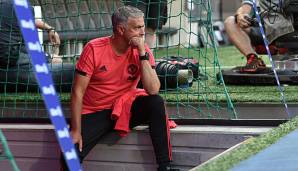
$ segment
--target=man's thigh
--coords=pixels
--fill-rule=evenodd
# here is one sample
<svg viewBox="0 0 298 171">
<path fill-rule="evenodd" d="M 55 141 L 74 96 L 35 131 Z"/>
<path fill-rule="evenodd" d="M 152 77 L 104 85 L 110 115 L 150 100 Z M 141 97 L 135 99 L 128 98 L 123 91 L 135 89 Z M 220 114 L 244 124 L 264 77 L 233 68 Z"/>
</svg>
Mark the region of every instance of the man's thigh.
<svg viewBox="0 0 298 171">
<path fill-rule="evenodd" d="M 130 119 L 130 128 L 132 128 L 138 125 L 142 124 L 146 124 L 151 121 L 149 120 L 153 118 L 156 118 L 152 116 L 154 115 L 158 117 L 161 115 L 165 115 L 165 110 L 164 101 L 161 96 L 157 95 L 151 95 L 147 96 L 140 96 L 136 98 L 132 105 L 131 110 L 132 115 Z"/>
<path fill-rule="evenodd" d="M 81 122 L 82 136 L 85 141 L 85 139 L 87 140 L 92 139 L 103 136 L 103 134 L 112 130 L 114 126 L 114 122 L 115 121 L 111 120 L 111 110 L 102 110 L 104 111 L 94 112 L 96 113 L 86 114 L 82 115 Z"/>
<path fill-rule="evenodd" d="M 113 130 L 115 123 L 111 118 L 111 110 L 104 110 L 102 111 L 101 111 L 89 114 L 82 115 L 81 122 L 81 131 L 83 142 L 83 150 L 81 154 L 80 155 L 81 158 L 84 158 L 89 152 L 98 142 L 104 135 Z"/>
</svg>

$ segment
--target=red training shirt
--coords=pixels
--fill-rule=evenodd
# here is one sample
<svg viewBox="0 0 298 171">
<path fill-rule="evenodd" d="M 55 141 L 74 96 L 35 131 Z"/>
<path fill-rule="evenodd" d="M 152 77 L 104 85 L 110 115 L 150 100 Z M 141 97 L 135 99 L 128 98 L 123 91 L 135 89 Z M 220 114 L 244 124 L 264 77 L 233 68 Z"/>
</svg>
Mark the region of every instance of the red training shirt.
<svg viewBox="0 0 298 171">
<path fill-rule="evenodd" d="M 130 47 L 127 52 L 120 56 L 116 55 L 112 48 L 110 41 L 110 37 L 105 37 L 92 40 L 86 44 L 80 57 L 76 65 L 76 69 L 80 72 L 85 73 L 88 78 L 89 76 L 90 81 L 87 87 L 84 95 L 83 100 L 82 114 L 86 114 L 107 109 L 111 109 L 116 99 L 131 89 L 135 89 L 140 79 L 140 64 L 138 50 Z M 156 66 L 155 65 L 153 54 L 146 44 L 146 50 L 150 55 L 149 61 L 152 66 Z"/>
</svg>

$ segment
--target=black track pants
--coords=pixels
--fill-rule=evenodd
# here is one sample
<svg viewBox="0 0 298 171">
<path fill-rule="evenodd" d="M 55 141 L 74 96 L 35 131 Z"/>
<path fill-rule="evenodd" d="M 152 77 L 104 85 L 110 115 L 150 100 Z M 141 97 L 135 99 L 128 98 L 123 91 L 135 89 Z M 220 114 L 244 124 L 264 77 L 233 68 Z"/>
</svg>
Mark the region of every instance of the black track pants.
<svg viewBox="0 0 298 171">
<path fill-rule="evenodd" d="M 164 103 L 163 99 L 158 95 L 152 95 L 148 96 L 141 96 L 136 98 L 132 105 L 131 110 L 132 115 L 130 121 L 130 128 L 134 127 L 141 124 L 149 124 L 149 130 L 151 138 L 155 153 L 157 163 L 161 166 L 164 165 L 168 165 L 170 161 L 170 149 L 169 140 Z M 111 110 L 104 110 L 98 112 L 82 115 L 82 119 L 81 124 L 82 129 L 83 147 L 82 152 L 78 153 L 81 162 L 104 135 L 112 131 L 115 125 L 115 121 L 111 120 Z M 67 168 L 63 157 L 61 157 L 62 170 L 67 171 Z"/>
</svg>

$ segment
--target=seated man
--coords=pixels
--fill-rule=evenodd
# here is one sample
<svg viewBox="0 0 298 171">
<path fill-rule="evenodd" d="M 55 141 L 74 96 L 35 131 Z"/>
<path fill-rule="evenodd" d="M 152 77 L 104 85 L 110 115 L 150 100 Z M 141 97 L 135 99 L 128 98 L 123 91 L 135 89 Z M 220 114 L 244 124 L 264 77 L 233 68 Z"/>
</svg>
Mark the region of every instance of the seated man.
<svg viewBox="0 0 298 171">
<path fill-rule="evenodd" d="M 243 0 L 242 6 L 238 9 L 235 15 L 228 17 L 225 21 L 225 28 L 230 39 L 236 47 L 247 59 L 247 64 L 238 71 L 242 72 L 251 73 L 255 73 L 265 69 L 265 65 L 262 59 L 258 57 L 253 47 L 253 45 L 263 44 L 263 39 L 260 30 L 259 26 L 252 26 L 252 18 L 254 17 L 255 13 L 254 13 L 252 0 Z M 291 15 L 286 16 L 281 12 L 283 7 L 275 6 L 280 4 L 278 0 L 260 0 L 259 2 L 261 18 L 265 29 L 267 39 L 270 44 L 277 38 L 281 36 L 294 31 L 292 20 L 293 19 Z"/>
<path fill-rule="evenodd" d="M 71 134 L 73 141 L 77 146 L 81 161 L 85 158 L 90 151 L 105 134 L 115 129 L 120 118 L 116 121 L 113 116 L 120 110 L 122 111 L 120 117 L 130 118 L 122 121 L 121 126 L 126 125 L 129 129 L 141 124 L 148 123 L 150 135 L 154 149 L 159 171 L 171 171 L 178 170 L 170 168 L 171 149 L 168 136 L 167 117 L 165 111 L 165 106 L 163 100 L 158 94 L 160 86 L 160 82 L 154 69 L 155 63 L 153 55 L 150 49 L 144 42 L 144 13 L 135 7 L 128 6 L 124 6 L 117 9 L 112 16 L 113 35 L 92 40 L 85 46 L 76 66 L 76 72 L 71 97 Z M 144 90 L 139 90 L 135 88 L 141 78 Z M 65 163 L 62 159 L 63 170 L 67 170 Z"/>
</svg>

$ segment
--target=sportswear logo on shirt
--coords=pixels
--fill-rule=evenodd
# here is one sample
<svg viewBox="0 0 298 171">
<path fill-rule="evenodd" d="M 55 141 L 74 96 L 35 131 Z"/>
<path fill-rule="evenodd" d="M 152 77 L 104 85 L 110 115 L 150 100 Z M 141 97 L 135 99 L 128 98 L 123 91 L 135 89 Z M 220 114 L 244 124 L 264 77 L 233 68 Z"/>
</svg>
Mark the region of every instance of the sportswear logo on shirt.
<svg viewBox="0 0 298 171">
<path fill-rule="evenodd" d="M 107 71 L 105 64 L 104 66 L 103 64 L 103 66 L 99 68 L 100 73 L 101 72 L 103 72 Z"/>
</svg>

